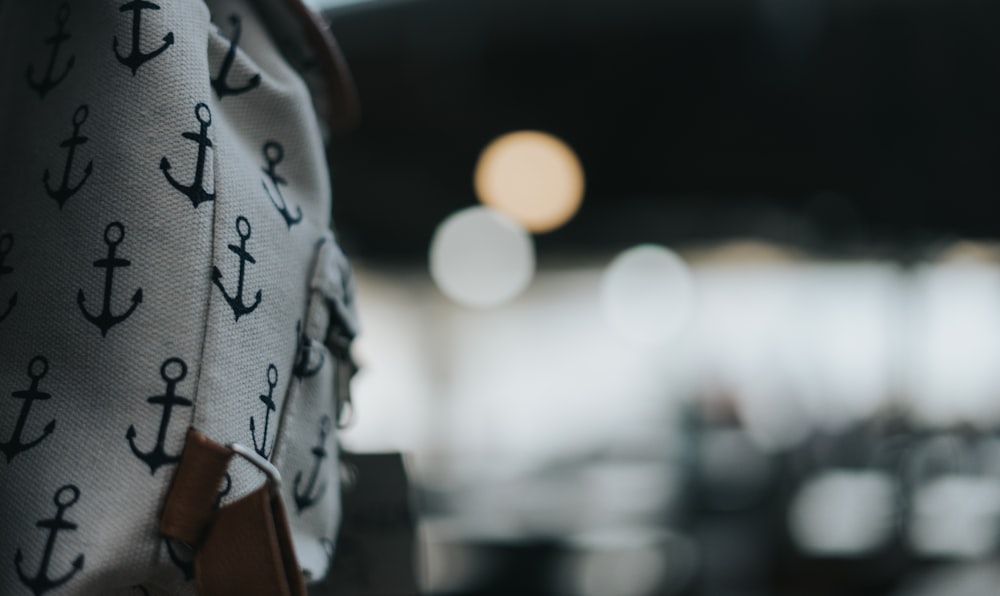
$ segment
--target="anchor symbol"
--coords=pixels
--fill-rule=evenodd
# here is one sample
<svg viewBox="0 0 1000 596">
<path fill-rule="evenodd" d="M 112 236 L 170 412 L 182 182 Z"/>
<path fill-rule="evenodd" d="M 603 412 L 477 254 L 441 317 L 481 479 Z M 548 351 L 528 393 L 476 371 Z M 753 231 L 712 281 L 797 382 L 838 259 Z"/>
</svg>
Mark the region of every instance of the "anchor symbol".
<svg viewBox="0 0 1000 596">
<path fill-rule="evenodd" d="M 83 568 L 84 560 L 84 554 L 79 554 L 72 563 L 73 570 L 58 578 L 48 578 L 48 571 L 58 532 L 66 530 L 75 530 L 79 527 L 76 523 L 65 521 L 63 517 L 66 510 L 78 501 L 80 494 L 79 488 L 71 484 L 67 484 L 60 488 L 56 493 L 53 500 L 57 508 L 57 512 L 54 518 L 36 522 L 36 527 L 49 530 L 37 575 L 32 578 L 27 576 L 22 569 L 23 553 L 19 547 L 15 554 L 15 563 L 20 581 L 28 587 L 35 596 L 39 596 L 66 583 Z"/>
<path fill-rule="evenodd" d="M 230 40 L 230 46 L 223 60 L 218 76 L 215 78 L 211 79 L 211 84 L 220 100 L 227 95 L 236 95 L 244 93 L 257 87 L 261 83 L 261 78 L 260 74 L 255 74 L 248 80 L 246 84 L 240 87 L 232 87 L 226 82 L 235 57 L 236 49 L 241 33 L 241 21 L 238 15 L 233 14 L 228 18 L 233 27 L 233 34 Z"/>
<path fill-rule="evenodd" d="M 299 345 L 299 355 L 293 367 L 293 375 L 299 378 L 300 380 L 314 376 L 321 370 L 325 362 L 325 355 L 322 351 L 318 352 L 319 357 L 318 362 L 315 366 L 310 367 L 310 361 L 313 359 L 312 340 L 301 333 L 301 321 L 297 321 L 296 328 L 296 334 Z"/>
<path fill-rule="evenodd" d="M 103 309 L 99 315 L 92 315 L 88 313 L 84 305 L 85 297 L 82 289 L 78 290 L 77 302 L 81 311 L 86 319 L 98 327 L 101 331 L 102 337 L 106 337 L 108 330 L 115 325 L 124 321 L 131 315 L 142 301 L 143 297 L 142 289 L 137 289 L 131 300 L 132 304 L 127 311 L 120 315 L 112 315 L 110 306 L 112 291 L 114 269 L 129 266 L 132 262 L 126 259 L 116 258 L 115 254 L 118 245 L 122 242 L 124 235 L 124 228 L 120 222 L 112 222 L 105 228 L 104 239 L 108 247 L 108 257 L 94 261 L 94 267 L 105 268 L 105 281 L 104 286 Z"/>
<path fill-rule="evenodd" d="M 37 445 L 55 430 L 56 420 L 52 420 L 44 427 L 42 435 L 29 442 L 22 442 L 21 437 L 32 407 L 32 403 L 37 400 L 48 400 L 52 396 L 47 393 L 38 391 L 39 382 L 48 372 L 48 362 L 46 358 L 40 355 L 35 357 L 29 362 L 28 375 L 32 382 L 29 390 L 15 391 L 11 395 L 16 398 L 24 400 L 10 440 L 4 443 L 0 443 L 0 452 L 4 453 L 8 464 L 20 453 Z"/>
<path fill-rule="evenodd" d="M 0 234 L 0 277 L 13 272 L 13 268 L 4 264 L 7 256 L 13 248 L 14 238 L 10 233 Z M 0 323 L 10 314 L 17 302 L 17 292 L 14 292 L 9 299 L 7 307 L 0 315 Z"/>
<path fill-rule="evenodd" d="M 327 455 L 325 444 L 326 438 L 330 430 L 330 416 L 322 416 L 318 445 L 312 448 L 311 452 L 315 458 L 315 462 L 311 471 L 307 487 L 300 494 L 299 487 L 302 477 L 302 472 L 297 472 L 294 482 L 294 499 L 298 513 L 312 506 L 324 496 L 328 484 L 324 483 L 312 497 L 308 495 L 313 492 L 321 464 Z"/>
<path fill-rule="evenodd" d="M 335 553 L 335 546 L 334 541 L 326 537 L 322 537 L 317 540 L 326 553 L 328 558 L 332 559 Z"/>
<path fill-rule="evenodd" d="M 219 289 L 233 310 L 236 322 L 244 314 L 252 312 L 259 304 L 262 298 L 262 290 L 258 289 L 253 304 L 249 305 L 244 304 L 243 299 L 245 267 L 246 263 L 256 263 L 255 258 L 246 251 L 246 243 L 251 234 L 251 226 L 245 217 L 239 216 L 236 221 L 236 229 L 240 239 L 240 245 L 236 246 L 231 244 L 227 247 L 239 257 L 240 261 L 236 296 L 230 296 L 221 282 L 222 273 L 217 266 L 213 266 L 212 280 Z"/>
<path fill-rule="evenodd" d="M 45 45 L 52 46 L 46 71 L 41 80 L 33 81 L 33 65 L 29 65 L 26 71 L 26 76 L 29 86 L 39 93 L 40 98 L 44 98 L 45 94 L 64 80 L 75 63 L 75 56 L 71 56 L 67 61 L 61 75 L 55 78 L 52 76 L 60 45 L 72 37 L 64 31 L 64 27 L 70 15 L 70 6 L 64 2 L 59 7 L 56 19 L 57 27 L 56 32 L 50 37 L 44 40 Z"/>
<path fill-rule="evenodd" d="M 336 548 L 337 540 L 326 537 L 321 537 L 316 540 L 326 555 L 328 561 L 332 561 L 336 553 Z M 344 548 L 344 552 L 349 552 L 353 549 L 359 548 L 356 546 L 357 540 L 349 537 L 343 537 L 339 539 Z"/>
<path fill-rule="evenodd" d="M 143 0 L 133 0 L 122 5 L 118 11 L 123 12 L 133 11 L 132 28 L 131 53 L 127 56 L 122 56 L 118 51 L 118 37 L 113 38 L 113 50 L 119 62 L 131 68 L 133 77 L 141 65 L 162 53 L 174 42 L 173 32 L 168 32 L 163 38 L 163 45 L 149 53 L 142 53 L 140 49 L 141 23 L 141 12 L 145 9 L 160 10 L 159 5 Z"/>
<path fill-rule="evenodd" d="M 73 122 L 74 128 L 72 136 L 60 143 L 60 147 L 68 148 L 67 157 L 60 187 L 53 190 L 49 184 L 50 173 L 47 168 L 43 174 L 43 181 L 48 195 L 57 201 L 61 210 L 66 201 L 82 187 L 92 172 L 93 160 L 90 161 L 84 169 L 84 175 L 76 186 L 69 186 L 69 178 L 75 153 L 76 147 L 89 141 L 88 137 L 79 135 L 80 128 L 89 115 L 89 108 L 85 104 L 78 107 L 73 116 Z"/>
<path fill-rule="evenodd" d="M 232 484 L 232 480 L 230 474 L 225 472 L 224 477 L 226 482 L 225 486 L 218 494 L 214 505 L 214 509 L 219 509 L 223 497 L 227 496 L 231 492 Z"/>
<path fill-rule="evenodd" d="M 214 146 L 207 134 L 207 130 L 212 120 L 211 111 L 205 103 L 198 103 L 195 108 L 195 115 L 200 124 L 200 133 L 185 132 L 180 136 L 197 142 L 199 146 L 194 178 L 191 186 L 185 186 L 176 181 L 169 172 L 171 165 L 166 156 L 161 159 L 160 167 L 169 183 L 180 192 L 187 195 L 196 209 L 200 203 L 214 200 L 215 192 L 209 193 L 203 186 L 206 152 L 207 148 Z"/>
<path fill-rule="evenodd" d="M 159 427 L 156 444 L 150 452 L 142 452 L 135 446 L 136 429 L 131 424 L 125 436 L 134 454 L 149 466 L 151 475 L 155 474 L 157 468 L 163 465 L 178 463 L 181 454 L 169 455 L 165 452 L 164 445 L 172 411 L 175 406 L 192 407 L 192 402 L 184 397 L 175 395 L 175 387 L 187 375 L 187 365 L 179 358 L 170 358 L 163 363 L 160 370 L 162 379 L 167 383 L 166 394 L 153 396 L 147 399 L 147 403 L 164 406 Z M 180 368 L 173 375 L 167 369 L 175 366 Z"/>
<path fill-rule="evenodd" d="M 263 148 L 263 152 L 268 164 L 267 168 L 261 168 L 271 180 L 277 195 L 277 201 L 268 188 L 266 182 L 262 181 L 262 185 L 276 209 L 285 221 L 288 228 L 302 220 L 301 208 L 296 207 L 296 215 L 292 216 L 280 188 L 281 185 L 287 185 L 287 181 L 275 172 L 276 165 L 283 160 L 283 146 L 275 141 L 268 141 Z"/>
<path fill-rule="evenodd" d="M 270 364 L 267 373 L 267 377 L 269 388 L 268 394 L 259 396 L 260 401 L 265 404 L 266 408 L 265 413 L 265 422 L 263 432 L 263 437 L 260 446 L 258 446 L 256 436 L 255 421 L 252 415 L 250 419 L 250 428 L 255 450 L 260 456 L 269 459 L 270 457 L 266 450 L 266 443 L 268 431 L 269 417 L 271 412 L 276 410 L 276 406 L 273 400 L 273 391 L 277 384 L 278 378 L 278 372 L 275 365 Z"/>
</svg>

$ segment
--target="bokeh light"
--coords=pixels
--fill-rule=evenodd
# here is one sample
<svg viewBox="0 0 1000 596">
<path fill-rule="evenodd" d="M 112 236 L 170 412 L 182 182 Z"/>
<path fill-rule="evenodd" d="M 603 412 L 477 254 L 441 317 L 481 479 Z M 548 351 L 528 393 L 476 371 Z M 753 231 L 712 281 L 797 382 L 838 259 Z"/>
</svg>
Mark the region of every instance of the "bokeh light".
<svg viewBox="0 0 1000 596">
<path fill-rule="evenodd" d="M 547 232 L 561 226 L 575 214 L 581 203 L 584 191 L 584 173 L 577 156 L 565 143 L 550 134 L 534 131 L 519 131 L 502 136 L 490 143 L 480 156 L 475 172 L 474 183 L 477 195 L 482 203 L 508 215 L 532 232 Z"/>
<path fill-rule="evenodd" d="M 892 477 L 881 472 L 871 471 L 831 470 L 808 481 L 798 492 L 793 501 L 788 515 L 790 530 L 798 546 L 805 552 L 816 555 L 842 557 L 860 557 L 886 544 L 894 529 L 898 488 Z"/>
<path fill-rule="evenodd" d="M 1000 410 L 996 398 L 996 389 L 1000 383 L 1000 369 L 996 365 L 1000 355 L 1000 271 L 995 266 L 968 262 L 916 268 L 911 283 L 910 307 L 913 311 L 907 331 L 911 338 L 906 347 L 908 396 L 915 414 L 923 421 L 938 425 L 965 423 L 978 427 L 986 427 L 1000 423 Z"/>
<path fill-rule="evenodd" d="M 698 565 L 698 553 L 696 544 L 684 535 L 667 530 L 622 527 L 596 530 L 571 537 L 568 542 L 572 548 L 571 553 L 557 573 L 555 594 L 581 596 L 641 596 L 653 594 L 668 596 L 688 589 L 696 574 Z"/>
<path fill-rule="evenodd" d="M 1000 521 L 1000 481 L 993 478 L 955 474 L 948 474 L 926 484 L 917 490 L 914 501 L 912 524 L 909 531 L 909 538 L 915 550 L 924 555 L 952 558 L 985 558 L 993 552 L 997 545 L 998 538 L 996 530 Z"/>
<path fill-rule="evenodd" d="M 694 310 L 695 292 L 692 275 L 683 260 L 667 248 L 655 245 L 640 245 L 623 252 L 614 259 L 605 272 L 602 284 L 601 295 L 603 310 L 613 328 L 623 336 L 644 345 L 655 345 L 667 343 L 678 335 L 690 320 Z"/>
<path fill-rule="evenodd" d="M 535 266 L 534 248 L 530 235 L 512 219 L 494 210 L 482 207 L 471 207 L 455 213 L 442 222 L 435 232 L 430 249 L 430 272 L 439 289 L 452 300 L 465 306 L 481 308 L 495 307 L 509 301 L 523 291 L 533 277 Z"/>
</svg>

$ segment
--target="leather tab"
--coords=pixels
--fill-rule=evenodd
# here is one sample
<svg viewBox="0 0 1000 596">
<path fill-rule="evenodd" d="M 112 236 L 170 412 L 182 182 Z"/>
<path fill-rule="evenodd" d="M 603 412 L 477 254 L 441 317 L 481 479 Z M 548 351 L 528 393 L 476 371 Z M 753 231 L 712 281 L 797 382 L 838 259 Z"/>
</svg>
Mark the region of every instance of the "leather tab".
<svg viewBox="0 0 1000 596">
<path fill-rule="evenodd" d="M 192 545 L 197 545 L 201 542 L 213 515 L 219 488 L 233 452 L 193 429 L 189 429 L 181 459 L 168 495 L 160 524 L 160 532 L 167 537 Z"/>
<path fill-rule="evenodd" d="M 183 453 L 167 498 L 159 529 L 164 536 L 192 545 L 195 551 L 195 583 L 198 596 L 306 596 L 305 583 L 294 552 L 290 528 L 280 494 L 268 483 L 233 503 L 216 510 L 215 505 L 219 486 L 235 450 L 214 442 L 195 430 L 189 429 Z"/>
<path fill-rule="evenodd" d="M 199 596 L 306 596 L 306 588 L 294 554 L 287 520 L 280 499 L 272 494 L 269 487 L 265 485 L 241 499 L 219 510 L 208 534 L 195 557 L 195 581 Z"/>
</svg>

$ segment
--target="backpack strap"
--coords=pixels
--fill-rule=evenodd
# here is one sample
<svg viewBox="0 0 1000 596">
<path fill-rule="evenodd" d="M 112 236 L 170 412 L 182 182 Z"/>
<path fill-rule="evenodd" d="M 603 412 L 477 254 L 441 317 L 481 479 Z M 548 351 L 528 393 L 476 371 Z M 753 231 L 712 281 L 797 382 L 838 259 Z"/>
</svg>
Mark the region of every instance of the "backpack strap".
<svg viewBox="0 0 1000 596">
<path fill-rule="evenodd" d="M 239 445 L 225 446 L 216 443 L 197 431 L 189 428 L 184 449 L 167 498 L 160 524 L 160 531 L 164 536 L 192 545 L 195 553 L 195 584 L 199 596 L 306 596 L 305 584 L 294 553 L 289 525 L 279 491 L 280 478 L 273 467 L 254 452 Z M 230 459 L 235 455 L 243 456 L 264 471 L 270 479 L 263 486 L 225 507 L 214 509 L 218 491 Z"/>
<path fill-rule="evenodd" d="M 357 127 L 360 116 L 358 93 L 352 76 L 342 52 L 331 31 L 328 24 L 318 13 L 311 9 L 301 0 L 286 0 L 287 5 L 298 21 L 305 40 L 311 47 L 314 52 L 326 84 L 326 107 L 318 108 L 326 117 L 333 132 L 338 133 L 347 132 Z"/>
<path fill-rule="evenodd" d="M 331 133 L 346 133 L 356 128 L 360 119 L 360 108 L 357 89 L 343 54 L 327 23 L 321 15 L 307 6 L 304 0 L 252 0 L 277 42 L 278 49 L 292 66 L 297 69 L 312 93 L 315 110 Z"/>
</svg>

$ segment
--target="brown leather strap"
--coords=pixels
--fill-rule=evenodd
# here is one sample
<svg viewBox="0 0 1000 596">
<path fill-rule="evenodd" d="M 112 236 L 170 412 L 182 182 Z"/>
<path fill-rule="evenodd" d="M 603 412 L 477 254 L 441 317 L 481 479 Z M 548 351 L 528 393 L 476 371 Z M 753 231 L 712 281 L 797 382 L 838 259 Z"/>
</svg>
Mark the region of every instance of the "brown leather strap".
<svg viewBox="0 0 1000 596">
<path fill-rule="evenodd" d="M 214 506 L 222 479 L 233 454 L 231 450 L 214 442 L 195 430 L 189 428 L 180 464 L 177 469 L 166 501 L 160 524 L 160 530 L 163 535 L 191 545 L 196 545 L 201 543 L 215 513 Z"/>
<path fill-rule="evenodd" d="M 234 452 L 192 429 L 188 433 L 184 450 L 164 507 L 160 530 L 164 536 L 190 544 L 195 550 L 195 582 L 198 596 L 306 596 L 306 591 L 303 577 L 297 563 L 284 506 L 277 488 L 268 483 L 233 503 L 215 511 L 214 505 L 227 465 Z"/>
<path fill-rule="evenodd" d="M 278 496 L 273 494 L 269 486 L 265 485 L 253 492 L 219 511 L 205 540 L 197 551 L 195 561 L 195 582 L 199 596 L 304 596 L 306 592 L 302 575 L 298 568 L 283 507 Z"/>
</svg>

